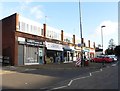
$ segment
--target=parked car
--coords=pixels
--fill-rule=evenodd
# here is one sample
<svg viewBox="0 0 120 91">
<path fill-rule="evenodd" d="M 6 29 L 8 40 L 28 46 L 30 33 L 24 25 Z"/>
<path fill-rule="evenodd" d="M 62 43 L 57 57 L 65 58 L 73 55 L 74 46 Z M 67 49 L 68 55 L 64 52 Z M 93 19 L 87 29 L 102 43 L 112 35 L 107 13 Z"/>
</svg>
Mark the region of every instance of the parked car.
<svg viewBox="0 0 120 91">
<path fill-rule="evenodd" d="M 109 57 L 104 57 L 104 59 L 103 57 L 104 61 L 108 63 L 113 62 L 113 59 Z"/>
<path fill-rule="evenodd" d="M 100 55 L 92 59 L 93 62 L 97 62 L 102 63 L 100 62 L 105 62 L 109 63 L 113 61 L 113 59 L 104 55 Z"/>
<path fill-rule="evenodd" d="M 98 56 L 96 57 L 92 59 L 91 58 L 92 62 L 103 62 L 103 56 Z"/>
<path fill-rule="evenodd" d="M 113 55 L 107 55 L 108 57 L 113 59 L 113 61 L 117 61 L 117 56 Z"/>
</svg>

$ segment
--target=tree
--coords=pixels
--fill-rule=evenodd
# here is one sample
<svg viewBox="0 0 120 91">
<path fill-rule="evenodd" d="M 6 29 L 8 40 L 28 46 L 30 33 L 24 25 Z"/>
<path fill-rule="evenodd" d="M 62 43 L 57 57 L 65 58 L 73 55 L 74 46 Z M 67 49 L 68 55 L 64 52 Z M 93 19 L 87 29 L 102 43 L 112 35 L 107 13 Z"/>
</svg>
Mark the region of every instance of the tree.
<svg viewBox="0 0 120 91">
<path fill-rule="evenodd" d="M 110 38 L 108 47 L 109 49 L 113 49 L 117 46 L 114 44 L 114 41 L 115 40 L 111 39 Z"/>
<path fill-rule="evenodd" d="M 105 52 L 107 55 L 111 55 L 114 54 L 114 50 L 116 46 L 114 43 L 114 41 L 115 40 L 111 39 L 109 41 L 108 49 L 105 50 Z"/>
<path fill-rule="evenodd" d="M 116 46 L 114 51 L 116 56 L 120 56 L 120 45 L 118 46 Z"/>
</svg>

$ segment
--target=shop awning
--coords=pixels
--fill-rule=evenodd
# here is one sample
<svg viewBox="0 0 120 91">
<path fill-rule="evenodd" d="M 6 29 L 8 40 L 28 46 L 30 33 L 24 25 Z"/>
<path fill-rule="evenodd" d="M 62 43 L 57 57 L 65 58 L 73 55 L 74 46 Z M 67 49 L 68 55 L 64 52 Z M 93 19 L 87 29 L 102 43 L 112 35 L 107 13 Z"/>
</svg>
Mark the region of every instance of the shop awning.
<svg viewBox="0 0 120 91">
<path fill-rule="evenodd" d="M 63 50 L 66 51 L 74 51 L 75 50 L 74 47 L 66 45 L 63 45 Z"/>
<path fill-rule="evenodd" d="M 72 49 L 68 48 L 63 48 L 64 51 L 72 51 Z"/>
</svg>

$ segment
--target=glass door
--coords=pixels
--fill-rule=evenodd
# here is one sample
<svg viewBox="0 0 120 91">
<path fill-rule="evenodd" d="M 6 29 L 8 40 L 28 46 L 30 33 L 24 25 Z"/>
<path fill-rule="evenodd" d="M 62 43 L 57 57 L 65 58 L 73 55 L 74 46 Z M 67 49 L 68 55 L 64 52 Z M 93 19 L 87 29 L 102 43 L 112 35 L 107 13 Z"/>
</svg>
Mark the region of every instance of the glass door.
<svg viewBox="0 0 120 91">
<path fill-rule="evenodd" d="M 43 48 L 39 48 L 39 57 L 38 55 L 39 64 L 43 64 Z"/>
</svg>

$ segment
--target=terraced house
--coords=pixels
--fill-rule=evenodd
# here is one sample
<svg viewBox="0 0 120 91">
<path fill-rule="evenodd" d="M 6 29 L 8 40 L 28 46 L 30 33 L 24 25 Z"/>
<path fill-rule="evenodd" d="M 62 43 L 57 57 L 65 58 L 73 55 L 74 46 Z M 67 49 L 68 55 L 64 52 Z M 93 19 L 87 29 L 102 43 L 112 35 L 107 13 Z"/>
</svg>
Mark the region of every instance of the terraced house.
<svg viewBox="0 0 120 91">
<path fill-rule="evenodd" d="M 94 57 L 95 51 L 95 43 L 92 43 L 90 40 L 86 41 L 85 42 L 83 37 L 82 40 L 78 37 L 74 35 L 70 34 L 67 33 L 62 30 L 56 29 L 52 27 L 45 24 L 41 24 L 39 23 L 23 17 L 20 14 L 16 13 L 15 14 L 8 16 L 1 20 L 2 22 L 2 54 L 3 56 L 7 56 L 11 59 L 9 59 L 9 64 L 12 65 L 28 65 L 41 64 L 52 63 L 68 61 L 76 61 L 76 55 L 79 53 L 83 52 L 84 54 L 85 55 L 89 57 Z M 82 41 L 84 45 L 81 52 L 81 47 L 80 45 L 81 41 Z"/>
</svg>

